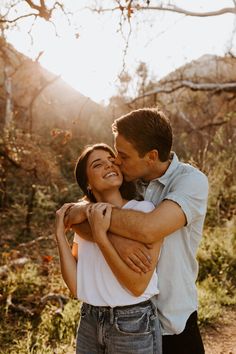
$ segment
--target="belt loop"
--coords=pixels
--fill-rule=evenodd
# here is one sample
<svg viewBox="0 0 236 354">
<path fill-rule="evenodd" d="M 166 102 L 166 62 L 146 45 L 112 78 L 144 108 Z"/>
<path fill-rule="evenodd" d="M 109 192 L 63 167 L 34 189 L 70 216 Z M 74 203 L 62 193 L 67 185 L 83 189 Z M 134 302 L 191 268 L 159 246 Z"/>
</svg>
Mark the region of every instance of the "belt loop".
<svg viewBox="0 0 236 354">
<path fill-rule="evenodd" d="M 157 306 L 157 300 L 155 295 L 150 299 L 153 312 L 155 317 L 159 316 L 158 315 Z"/>
<path fill-rule="evenodd" d="M 114 312 L 113 308 L 111 308 L 109 309 L 110 315 L 110 324 L 113 325 L 114 323 Z"/>
</svg>

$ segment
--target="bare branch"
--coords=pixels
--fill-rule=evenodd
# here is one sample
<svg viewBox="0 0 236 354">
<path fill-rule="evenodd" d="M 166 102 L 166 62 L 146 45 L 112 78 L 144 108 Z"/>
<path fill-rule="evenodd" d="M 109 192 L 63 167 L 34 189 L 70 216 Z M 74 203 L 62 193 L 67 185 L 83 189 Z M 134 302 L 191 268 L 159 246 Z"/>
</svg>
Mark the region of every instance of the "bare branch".
<svg viewBox="0 0 236 354">
<path fill-rule="evenodd" d="M 25 0 L 25 1 L 31 8 L 36 10 L 39 11 L 40 11 L 41 7 L 35 4 L 30 0 Z"/>
<path fill-rule="evenodd" d="M 3 276 L 7 274 L 10 269 L 10 267 L 15 266 L 23 266 L 30 261 L 30 259 L 25 257 L 21 257 L 21 258 L 16 259 L 10 262 L 6 265 L 1 266 L 0 269 L 0 276 Z"/>
<path fill-rule="evenodd" d="M 131 104 L 145 97 L 148 97 L 156 94 L 163 93 L 171 93 L 181 88 L 185 87 L 189 88 L 193 91 L 213 91 L 217 92 L 221 91 L 236 92 L 236 82 L 222 83 L 196 83 L 186 80 L 182 80 L 184 81 L 179 81 L 178 84 L 174 85 L 170 87 L 165 87 L 165 85 L 170 84 L 170 82 L 166 82 L 160 87 L 152 91 L 146 93 L 137 97 L 128 103 Z"/>
<path fill-rule="evenodd" d="M 11 20 L 3 18 L 0 18 L 0 23 L 13 23 L 18 22 L 16 21 L 29 17 L 33 17 L 31 16 L 37 17 L 37 14 L 33 13 L 28 14 L 22 15 Z"/>
<path fill-rule="evenodd" d="M 46 295 L 42 298 L 41 299 L 41 303 L 44 307 L 45 305 L 48 301 L 54 300 L 58 301 L 61 307 L 65 306 L 64 305 L 64 303 L 68 302 L 69 298 L 68 297 L 61 294 L 57 294 L 51 293 Z"/>
<path fill-rule="evenodd" d="M 129 8 L 133 12 L 135 11 L 133 10 L 142 11 L 149 10 L 158 11 L 162 11 L 173 12 L 181 14 L 188 16 L 199 17 L 209 17 L 218 16 L 229 13 L 236 14 L 236 7 L 226 7 L 219 10 L 206 12 L 190 11 L 184 9 L 176 6 L 174 5 L 162 6 L 164 5 L 156 6 L 142 6 L 138 4 L 128 8 L 129 4 L 128 6 L 117 6 L 110 8 L 103 8 L 101 7 L 94 9 L 91 10 L 100 13 L 107 12 L 111 12 L 119 10 L 123 12 L 125 11 L 123 10 L 129 11 Z"/>
<path fill-rule="evenodd" d="M 41 57 L 44 53 L 44 51 L 40 51 L 34 61 L 37 62 L 38 62 Z"/>
<path fill-rule="evenodd" d="M 228 13 L 236 14 L 236 8 L 234 7 L 229 7 L 223 8 L 219 10 L 206 12 L 201 12 L 189 11 L 179 7 L 172 5 L 166 6 L 143 6 L 137 5 L 133 7 L 133 8 L 137 10 L 155 10 L 173 12 L 186 15 L 186 16 L 201 17 L 206 17 L 219 16 Z"/>
<path fill-rule="evenodd" d="M 7 298 L 6 304 L 7 306 L 7 311 L 9 307 L 12 307 L 14 310 L 24 313 L 24 315 L 33 316 L 34 314 L 33 312 L 24 306 L 19 304 L 19 305 L 14 304 L 12 301 L 12 294 L 10 293 Z"/>
<path fill-rule="evenodd" d="M 221 120 L 223 121 L 214 122 L 203 125 L 197 128 L 196 130 L 201 130 L 215 126 L 220 126 L 229 122 L 228 120 Z"/>
<path fill-rule="evenodd" d="M 45 240 L 54 240 L 54 236 L 53 235 L 49 235 L 47 236 L 40 236 L 37 238 L 28 242 L 19 244 L 17 247 L 18 248 L 22 248 L 23 246 L 23 248 L 27 247 L 27 248 L 32 246 L 36 244 L 40 241 Z"/>
</svg>

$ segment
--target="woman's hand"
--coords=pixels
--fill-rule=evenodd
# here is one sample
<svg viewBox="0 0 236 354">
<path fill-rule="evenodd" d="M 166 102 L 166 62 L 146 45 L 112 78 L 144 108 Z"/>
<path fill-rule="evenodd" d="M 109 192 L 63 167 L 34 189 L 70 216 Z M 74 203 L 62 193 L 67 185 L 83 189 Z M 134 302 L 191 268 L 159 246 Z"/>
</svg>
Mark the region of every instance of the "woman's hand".
<svg viewBox="0 0 236 354">
<path fill-rule="evenodd" d="M 70 228 L 72 226 L 70 225 L 79 224 L 86 220 L 87 216 L 86 215 L 86 210 L 87 208 L 90 204 L 87 200 L 83 199 L 76 203 L 74 203 L 70 208 L 69 207 L 65 213 L 64 219 L 64 223 L 66 228 Z"/>
<path fill-rule="evenodd" d="M 56 211 L 56 223 L 55 228 L 56 236 L 59 237 L 63 235 L 64 237 L 66 229 L 66 228 L 64 224 L 64 218 L 66 214 L 69 210 L 70 208 L 74 206 L 75 203 L 65 203 L 60 209 Z"/>
<path fill-rule="evenodd" d="M 110 226 L 111 215 L 112 209 L 112 205 L 107 203 L 97 203 L 92 205 L 87 208 L 87 216 L 93 235 L 94 240 L 97 244 L 104 240 L 107 236 L 107 232 Z"/>
</svg>

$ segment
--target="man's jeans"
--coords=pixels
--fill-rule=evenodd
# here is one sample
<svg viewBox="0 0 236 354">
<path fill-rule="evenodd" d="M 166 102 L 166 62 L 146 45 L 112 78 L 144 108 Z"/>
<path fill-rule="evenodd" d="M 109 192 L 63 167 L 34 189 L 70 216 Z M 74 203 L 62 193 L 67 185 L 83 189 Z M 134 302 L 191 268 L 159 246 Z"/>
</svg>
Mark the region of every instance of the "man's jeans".
<svg viewBox="0 0 236 354">
<path fill-rule="evenodd" d="M 149 300 L 138 304 L 114 308 L 94 306 L 83 303 L 81 311 L 81 319 L 77 334 L 76 354 L 96 354 L 100 353 L 109 354 L 161 354 L 162 350 L 161 335 L 159 321 L 156 309 L 151 300 Z"/>
</svg>

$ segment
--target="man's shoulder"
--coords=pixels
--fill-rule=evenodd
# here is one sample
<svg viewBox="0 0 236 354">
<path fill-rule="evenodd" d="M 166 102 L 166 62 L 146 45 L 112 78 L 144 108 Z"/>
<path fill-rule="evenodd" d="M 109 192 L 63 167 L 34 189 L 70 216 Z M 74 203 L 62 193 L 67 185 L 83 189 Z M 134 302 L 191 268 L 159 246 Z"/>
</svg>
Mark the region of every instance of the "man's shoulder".
<svg viewBox="0 0 236 354">
<path fill-rule="evenodd" d="M 198 178 L 203 181 L 206 181 L 206 183 L 208 179 L 205 173 L 195 166 L 194 166 L 189 163 L 187 163 L 179 161 L 179 163 L 176 169 L 175 173 L 175 177 L 179 177 L 188 176 L 192 178 Z"/>
</svg>

